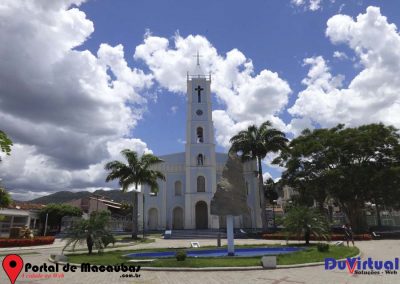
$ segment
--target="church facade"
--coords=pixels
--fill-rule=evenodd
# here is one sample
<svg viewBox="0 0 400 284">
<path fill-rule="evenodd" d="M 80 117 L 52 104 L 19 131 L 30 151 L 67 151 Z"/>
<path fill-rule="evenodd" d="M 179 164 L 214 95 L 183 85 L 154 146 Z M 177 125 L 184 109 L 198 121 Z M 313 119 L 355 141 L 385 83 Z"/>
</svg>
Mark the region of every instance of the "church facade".
<svg viewBox="0 0 400 284">
<path fill-rule="evenodd" d="M 227 153 L 216 153 L 215 148 L 214 128 L 212 118 L 211 95 L 211 75 L 187 75 L 187 104 L 186 127 L 186 139 L 185 152 L 167 155 L 159 156 L 164 162 L 157 165 L 156 169 L 164 173 L 166 181 L 159 181 L 159 192 L 155 195 L 151 195 L 149 186 L 142 185 L 142 194 L 139 194 L 139 219 L 140 227 L 145 226 L 145 230 L 186 229 L 217 229 L 225 227 L 225 218 L 210 214 L 210 203 L 222 174 L 223 169 L 228 157 Z M 244 162 L 244 175 L 246 186 L 248 213 L 241 216 L 236 216 L 234 222 L 235 228 L 242 228 L 253 229 L 262 227 L 261 216 L 260 197 L 258 187 L 258 181 L 256 176 L 257 168 L 255 161 Z"/>
</svg>

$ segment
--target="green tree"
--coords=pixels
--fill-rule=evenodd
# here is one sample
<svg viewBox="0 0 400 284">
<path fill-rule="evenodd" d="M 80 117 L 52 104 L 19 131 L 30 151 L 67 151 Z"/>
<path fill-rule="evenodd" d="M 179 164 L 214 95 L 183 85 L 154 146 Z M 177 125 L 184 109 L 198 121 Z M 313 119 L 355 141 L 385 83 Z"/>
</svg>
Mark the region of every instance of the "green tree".
<svg viewBox="0 0 400 284">
<path fill-rule="evenodd" d="M 165 176 L 162 172 L 152 169 L 152 167 L 164 161 L 151 154 L 143 154 L 140 158 L 136 152 L 128 149 L 126 149 L 120 152 L 127 162 L 127 164 L 117 160 L 109 162 L 105 165 L 105 169 L 110 172 L 106 178 L 107 182 L 114 180 L 119 180 L 119 184 L 124 192 L 128 191 L 129 187 L 133 185 L 135 186 L 135 191 L 133 191 L 132 212 L 132 238 L 137 238 L 138 230 L 138 195 L 137 191 L 140 184 L 146 184 L 150 186 L 152 192 L 158 192 L 158 186 L 157 179 L 165 180 Z"/>
<path fill-rule="evenodd" d="M 11 140 L 6 134 L 6 133 L 0 130 L 0 150 L 8 155 L 10 155 L 11 149 L 11 147 L 13 144 Z M 1 162 L 1 158 L 0 156 L 0 160 Z"/>
<path fill-rule="evenodd" d="M 2 189 L 0 184 L 0 208 L 7 208 L 11 203 L 11 198 L 8 192 L 3 188 Z"/>
<path fill-rule="evenodd" d="M 398 201 L 387 196 L 395 197 L 399 195 L 399 182 L 398 170 L 400 163 L 400 151 L 399 136 L 396 128 L 379 124 L 372 124 L 353 128 L 344 128 L 344 124 L 330 129 L 304 130 L 302 135 L 292 140 L 289 146 L 290 150 L 282 154 L 274 162 L 286 167 L 287 169 L 282 176 L 283 181 L 297 190 L 300 194 L 299 201 L 316 200 L 321 211 L 327 198 L 335 200 L 348 217 L 355 231 L 365 230 L 366 226 L 363 211 L 366 201 L 375 201 L 378 209 L 382 206 L 395 206 Z"/>
<path fill-rule="evenodd" d="M 40 210 L 39 215 L 42 222 L 45 223 L 47 213 L 48 215 L 47 222 L 48 226 L 57 226 L 58 228 L 58 232 L 60 232 L 61 228 L 61 222 L 63 217 L 66 216 L 82 216 L 82 211 L 80 208 L 67 204 L 56 204 L 52 203 L 47 205 L 43 208 Z"/>
<path fill-rule="evenodd" d="M 262 223 L 263 227 L 263 231 L 267 229 L 267 216 L 265 208 L 266 204 L 264 193 L 262 170 L 262 159 L 264 159 L 268 153 L 275 153 L 286 149 L 288 141 L 284 133 L 272 127 L 271 122 L 267 121 L 258 126 L 254 125 L 250 126 L 245 130 L 241 131 L 230 139 L 231 145 L 230 151 L 237 153 L 240 155 L 243 161 L 256 160 L 258 167 L 259 191 Z"/>
<path fill-rule="evenodd" d="M 295 206 L 288 211 L 283 218 L 283 224 L 285 228 L 289 235 L 295 235 L 298 239 L 303 234 L 306 245 L 308 245 L 310 240 L 311 235 L 313 235 L 320 239 L 328 239 L 329 235 L 329 226 L 326 217 L 322 215 L 316 210 L 312 208 L 301 206 Z"/>
<path fill-rule="evenodd" d="M 92 248 L 95 247 L 99 253 L 110 243 L 115 243 L 115 239 L 111 232 L 106 228 L 110 220 L 110 212 L 106 211 L 95 211 L 90 214 L 89 220 L 81 219 L 72 225 L 73 226 L 66 231 L 66 236 L 63 238 L 67 240 L 65 247 L 64 245 L 63 252 L 67 247 L 71 246 L 73 251 L 77 244 L 85 241 L 88 249 L 88 253 L 92 255 Z"/>
<path fill-rule="evenodd" d="M 264 191 L 266 200 L 271 204 L 276 200 L 279 198 L 278 190 L 280 190 L 280 183 L 278 182 L 273 182 L 275 181 L 271 178 L 269 178 L 265 181 L 264 186 Z"/>
</svg>

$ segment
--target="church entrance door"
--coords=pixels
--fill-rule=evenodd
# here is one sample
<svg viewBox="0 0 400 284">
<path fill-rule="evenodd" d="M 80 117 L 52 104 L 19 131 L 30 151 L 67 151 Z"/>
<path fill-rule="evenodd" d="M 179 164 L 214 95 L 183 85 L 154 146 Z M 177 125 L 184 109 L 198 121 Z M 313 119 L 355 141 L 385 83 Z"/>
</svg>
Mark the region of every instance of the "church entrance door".
<svg viewBox="0 0 400 284">
<path fill-rule="evenodd" d="M 196 225 L 196 229 L 207 229 L 208 227 L 208 214 L 207 203 L 203 201 L 198 201 L 200 202 L 197 202 L 195 207 Z"/>
<path fill-rule="evenodd" d="M 158 213 L 156 208 L 153 208 L 149 210 L 148 218 L 148 229 L 151 230 L 157 230 L 158 228 Z"/>
<path fill-rule="evenodd" d="M 175 207 L 173 211 L 173 229 L 178 230 L 183 229 L 183 209 L 180 207 Z"/>
</svg>

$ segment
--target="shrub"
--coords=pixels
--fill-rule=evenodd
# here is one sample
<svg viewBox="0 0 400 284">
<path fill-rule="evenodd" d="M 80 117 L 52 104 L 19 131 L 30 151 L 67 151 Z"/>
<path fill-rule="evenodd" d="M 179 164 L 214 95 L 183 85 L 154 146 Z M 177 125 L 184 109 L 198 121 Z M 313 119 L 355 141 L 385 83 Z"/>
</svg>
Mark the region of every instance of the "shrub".
<svg viewBox="0 0 400 284">
<path fill-rule="evenodd" d="M 261 236 L 265 239 L 274 240 L 287 240 L 285 239 L 294 240 L 303 240 L 302 236 L 301 234 L 299 238 L 293 235 L 288 236 L 283 233 L 278 232 L 273 234 L 267 233 L 266 233 Z M 354 239 L 355 241 L 364 240 L 362 241 L 372 240 L 372 238 L 370 234 L 356 234 L 354 235 Z M 330 240 L 333 241 L 344 241 L 346 236 L 338 234 L 334 234 L 330 236 Z M 312 240 L 321 240 L 313 235 L 311 235 L 310 238 Z"/>
<path fill-rule="evenodd" d="M 115 239 L 113 235 L 112 234 L 108 234 L 103 236 L 102 235 L 101 239 L 104 246 L 105 247 L 106 247 L 110 244 L 113 243 L 111 244 L 115 245 Z"/>
<path fill-rule="evenodd" d="M 328 252 L 329 250 L 329 245 L 325 243 L 318 243 L 317 246 L 318 251 L 321 252 Z"/>
<path fill-rule="evenodd" d="M 11 228 L 10 229 L 10 239 L 19 239 L 21 234 L 21 228 L 19 227 L 13 227 Z"/>
<path fill-rule="evenodd" d="M 17 247 L 28 246 L 45 245 L 54 243 L 55 237 L 49 236 L 45 236 L 47 237 L 36 237 L 32 239 L 0 239 L 0 247 Z"/>
<path fill-rule="evenodd" d="M 182 250 L 175 253 L 177 254 L 175 255 L 178 262 L 179 261 L 184 261 L 186 259 L 187 255 L 186 251 Z"/>
</svg>

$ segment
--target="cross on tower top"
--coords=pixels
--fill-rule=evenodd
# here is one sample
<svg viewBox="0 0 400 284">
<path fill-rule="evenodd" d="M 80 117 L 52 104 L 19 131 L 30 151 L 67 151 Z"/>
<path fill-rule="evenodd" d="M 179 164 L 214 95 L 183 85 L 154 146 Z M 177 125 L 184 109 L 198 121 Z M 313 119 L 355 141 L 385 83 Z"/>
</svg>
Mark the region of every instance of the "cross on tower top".
<svg viewBox="0 0 400 284">
<path fill-rule="evenodd" d="M 196 55 L 193 56 L 197 58 L 197 66 L 200 66 L 200 60 L 199 62 L 200 57 L 201 57 L 203 56 L 199 55 L 199 51 L 198 50 Z"/>
</svg>

